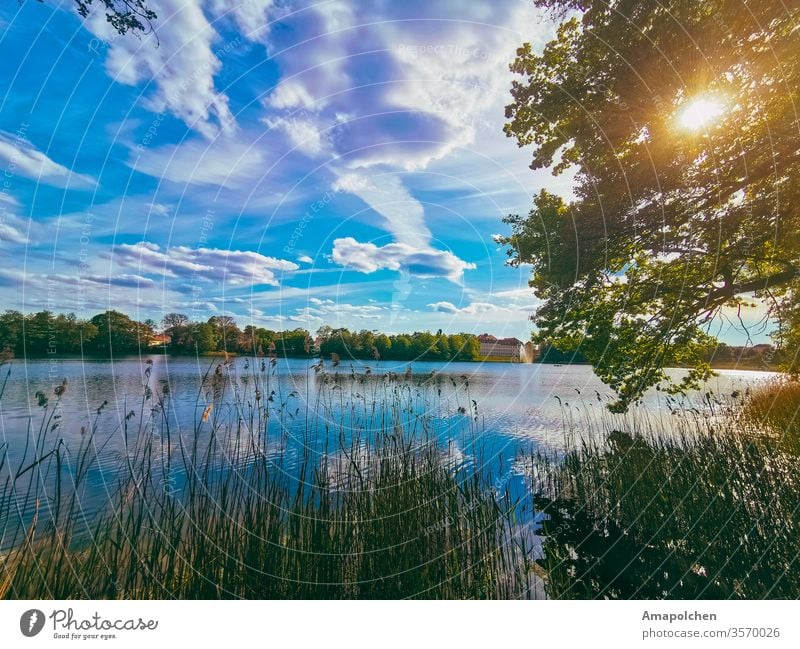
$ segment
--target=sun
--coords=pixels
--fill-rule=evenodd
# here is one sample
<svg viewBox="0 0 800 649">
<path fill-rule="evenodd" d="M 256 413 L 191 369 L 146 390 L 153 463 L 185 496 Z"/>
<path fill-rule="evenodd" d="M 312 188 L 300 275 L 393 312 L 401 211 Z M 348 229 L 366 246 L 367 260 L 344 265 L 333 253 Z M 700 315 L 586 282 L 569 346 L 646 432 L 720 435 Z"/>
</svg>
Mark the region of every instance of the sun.
<svg viewBox="0 0 800 649">
<path fill-rule="evenodd" d="M 697 132 L 709 126 L 719 118 L 724 112 L 724 107 L 722 102 L 719 98 L 709 95 L 702 95 L 688 100 L 681 108 L 677 116 L 678 124 L 684 129 Z"/>
</svg>

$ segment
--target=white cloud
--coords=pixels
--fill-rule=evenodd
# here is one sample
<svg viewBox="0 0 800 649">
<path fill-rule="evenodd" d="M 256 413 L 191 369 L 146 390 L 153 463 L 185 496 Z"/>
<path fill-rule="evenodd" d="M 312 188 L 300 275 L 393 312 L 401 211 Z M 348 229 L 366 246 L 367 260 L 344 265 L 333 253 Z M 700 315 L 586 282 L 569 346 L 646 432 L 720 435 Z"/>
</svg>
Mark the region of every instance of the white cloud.
<svg viewBox="0 0 800 649">
<path fill-rule="evenodd" d="M 283 324 L 289 322 L 314 327 L 324 324 L 329 324 L 333 326 L 358 326 L 351 323 L 363 320 L 377 320 L 385 317 L 388 308 L 372 304 L 362 305 L 338 302 L 329 299 L 309 298 L 309 306 L 296 308 L 284 313 L 270 313 L 254 307 L 247 309 L 247 313 L 256 321 Z"/>
<path fill-rule="evenodd" d="M 133 274 L 87 274 L 63 272 L 41 273 L 11 269 L 0 269 L 0 289 L 5 308 L 18 308 L 28 311 L 38 308 L 62 312 L 74 311 L 79 315 L 111 308 L 123 310 L 131 314 L 137 313 L 140 308 L 156 311 L 161 305 L 177 296 L 162 292 L 156 282 L 149 278 Z"/>
<path fill-rule="evenodd" d="M 474 315 L 492 312 L 505 311 L 509 309 L 485 302 L 474 302 L 467 306 L 462 308 L 455 305 L 447 301 L 442 301 L 426 305 L 436 312 L 452 314 L 465 314 Z"/>
<path fill-rule="evenodd" d="M 31 243 L 27 234 L 28 222 L 14 215 L 5 213 L 0 209 L 0 246 L 6 243 L 25 245 Z"/>
<path fill-rule="evenodd" d="M 167 110 L 193 128 L 210 138 L 235 125 L 228 104 L 228 98 L 215 90 L 214 77 L 223 65 L 214 53 L 214 43 L 220 39 L 203 13 L 200 3 L 183 0 L 149 0 L 148 6 L 157 13 L 158 19 L 153 25 L 155 32 L 144 36 L 140 39 L 129 37 L 120 38 L 107 22 L 104 8 L 99 8 L 91 13 L 85 24 L 90 31 L 109 44 L 106 65 L 107 73 L 118 82 L 132 86 L 153 80 L 157 91 L 147 99 L 147 106 L 156 112 Z M 239 4 L 253 6 L 252 0 Z"/>
<path fill-rule="evenodd" d="M 105 285 L 111 287 L 140 288 L 148 288 L 157 286 L 156 282 L 149 278 L 134 274 L 117 274 L 112 276 L 96 275 L 92 275 L 76 278 L 80 281 L 86 281 L 101 285 Z"/>
<path fill-rule="evenodd" d="M 172 208 L 168 205 L 166 205 L 159 203 L 148 202 L 145 206 L 148 210 L 149 214 L 157 216 L 170 216 L 172 213 Z"/>
<path fill-rule="evenodd" d="M 348 173 L 339 177 L 334 185 L 334 190 L 348 192 L 357 196 L 384 218 L 384 227 L 393 234 L 397 242 L 412 246 L 426 246 L 430 241 L 431 233 L 424 222 L 424 207 L 409 192 L 397 175 L 387 174 L 375 175 L 371 177 L 363 173 Z"/>
<path fill-rule="evenodd" d="M 334 239 L 332 257 L 335 263 L 367 274 L 383 269 L 406 272 L 417 277 L 444 277 L 456 283 L 460 282 L 465 270 L 476 268 L 475 264 L 464 261 L 448 251 L 437 250 L 429 247 L 417 248 L 404 243 L 392 243 L 380 246 L 370 243 L 361 243 L 350 237 Z"/>
<path fill-rule="evenodd" d="M 248 142 L 226 137 L 207 142 L 199 139 L 190 140 L 176 146 L 170 145 L 151 150 L 145 149 L 129 161 L 130 166 L 140 172 L 159 178 L 182 184 L 210 185 L 215 187 L 238 188 L 245 188 L 264 171 L 264 155 L 260 149 Z"/>
<path fill-rule="evenodd" d="M 297 261 L 301 263 L 312 264 L 314 263 L 314 261 L 310 256 L 306 255 L 300 255 L 297 259 Z"/>
<path fill-rule="evenodd" d="M 170 255 L 168 251 L 162 251 L 158 244 L 143 241 L 136 244 L 120 244 L 114 247 L 112 257 L 119 265 L 139 269 L 143 272 L 175 277 L 208 270 L 207 266 L 193 261 Z"/>
<path fill-rule="evenodd" d="M 121 244 L 114 247 L 112 257 L 115 262 L 124 267 L 136 269 L 144 274 L 158 274 L 169 277 L 192 278 L 201 281 L 210 281 L 220 284 L 225 283 L 232 286 L 279 285 L 275 271 L 291 271 L 300 268 L 293 262 L 262 255 L 258 252 L 177 246 L 163 250 L 156 244 L 145 242 L 134 244 Z"/>
<path fill-rule="evenodd" d="M 12 176 L 16 174 L 47 184 L 60 188 L 83 189 L 93 189 L 97 184 L 95 180 L 89 176 L 77 173 L 54 161 L 45 154 L 37 149 L 26 139 L 4 132 L 0 131 L 0 161 L 5 169 L 5 173 Z"/>
<path fill-rule="evenodd" d="M 292 147 L 307 155 L 312 157 L 317 156 L 325 150 L 325 141 L 319 127 L 309 119 L 293 118 L 281 118 L 279 119 L 267 119 L 263 121 L 271 128 L 275 128 L 284 132 L 288 138 Z"/>
<path fill-rule="evenodd" d="M 10 194 L 5 191 L 0 191 L 0 203 L 5 203 L 6 205 L 4 207 L 9 205 L 15 207 L 19 207 L 19 202 Z"/>
<path fill-rule="evenodd" d="M 309 301 L 312 306 L 295 309 L 295 313 L 287 319 L 298 322 L 313 322 L 318 323 L 329 322 L 335 324 L 339 324 L 352 318 L 363 320 L 375 320 L 386 317 L 387 308 L 373 304 L 359 305 L 337 302 L 329 299 L 323 300 L 312 297 Z"/>
<path fill-rule="evenodd" d="M 341 0 L 328 0 L 324 2 L 320 2 L 315 6 L 315 10 L 323 17 L 327 33 L 341 31 L 352 25 L 354 4 Z"/>
<path fill-rule="evenodd" d="M 223 15 L 232 16 L 245 36 L 252 41 L 263 41 L 269 33 L 269 13 L 275 3 L 271 0 L 211 0 L 210 5 L 211 11 L 216 15 Z"/>
<path fill-rule="evenodd" d="M 313 109 L 315 106 L 315 99 L 302 83 L 295 79 L 290 79 L 279 84 L 266 100 L 266 105 L 276 109 L 287 109 L 304 108 Z M 315 107 L 320 108 L 320 104 Z"/>
<path fill-rule="evenodd" d="M 527 286 L 525 287 L 496 291 L 492 293 L 491 297 L 514 301 L 523 301 L 530 302 L 536 300 L 533 288 Z"/>
</svg>

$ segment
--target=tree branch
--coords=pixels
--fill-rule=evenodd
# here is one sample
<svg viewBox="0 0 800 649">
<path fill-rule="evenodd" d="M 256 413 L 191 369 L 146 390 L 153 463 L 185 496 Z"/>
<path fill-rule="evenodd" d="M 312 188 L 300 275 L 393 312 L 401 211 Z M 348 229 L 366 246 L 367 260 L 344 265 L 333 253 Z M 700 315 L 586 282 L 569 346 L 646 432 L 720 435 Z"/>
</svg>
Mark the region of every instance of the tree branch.
<svg viewBox="0 0 800 649">
<path fill-rule="evenodd" d="M 800 277 L 800 273 L 797 269 L 792 268 L 770 276 L 736 284 L 727 285 L 709 293 L 708 297 L 709 301 L 716 301 L 721 299 L 733 297 L 736 295 L 757 291 L 785 284 L 794 279 Z"/>
</svg>

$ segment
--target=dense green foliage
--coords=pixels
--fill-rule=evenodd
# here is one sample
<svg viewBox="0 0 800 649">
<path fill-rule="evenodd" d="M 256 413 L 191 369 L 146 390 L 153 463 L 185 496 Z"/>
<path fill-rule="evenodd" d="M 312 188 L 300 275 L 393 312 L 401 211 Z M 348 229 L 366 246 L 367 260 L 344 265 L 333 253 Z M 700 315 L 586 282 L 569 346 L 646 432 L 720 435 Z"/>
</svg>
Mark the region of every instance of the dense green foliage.
<svg viewBox="0 0 800 649">
<path fill-rule="evenodd" d="M 475 334 L 463 334 L 446 335 L 440 331 L 435 334 L 427 332 L 418 332 L 388 336 L 369 331 L 351 332 L 343 328 L 334 329 L 322 328 L 318 333 L 321 341 L 320 350 L 324 356 L 335 353 L 341 357 L 364 358 L 378 358 L 398 360 L 458 360 L 468 361 L 477 359 L 479 355 L 480 345 Z"/>
<path fill-rule="evenodd" d="M 637 400 L 647 388 L 667 378 L 661 369 L 668 365 L 689 365 L 695 370 L 676 391 L 696 384 L 709 370 L 702 354 L 724 308 L 735 319 L 738 305 L 762 297 L 771 316 L 782 320 L 777 339 L 789 348 L 788 369 L 797 371 L 794 352 L 800 342 L 800 309 L 797 297 L 800 249 L 800 143 L 796 109 L 800 98 L 800 6 L 769 0 L 750 4 L 744 12 L 740 0 L 638 2 L 631 0 L 535 0 L 561 20 L 556 38 L 537 54 L 529 43 L 521 46 L 511 69 L 521 77 L 513 83 L 506 133 L 523 146 L 534 146 L 532 169 L 576 172 L 574 199 L 569 203 L 542 190 L 529 215 L 507 217 L 512 234 L 500 239 L 510 247 L 511 263 L 532 265 L 531 285 L 543 303 L 534 318 L 540 337 L 565 350 L 580 347 L 597 372 L 619 395 L 618 411 Z"/>
<path fill-rule="evenodd" d="M 476 336 L 472 334 L 459 334 L 449 335 L 442 333 L 416 332 L 409 334 L 388 335 L 366 330 L 356 332 L 343 328 L 321 327 L 314 335 L 302 328 L 286 331 L 279 331 L 248 325 L 241 330 L 230 316 L 214 316 L 205 323 L 191 323 L 185 315 L 172 313 L 163 319 L 164 333 L 171 339 L 167 347 L 175 353 L 186 353 L 220 351 L 235 353 L 297 357 L 329 356 L 335 353 L 342 359 L 429 360 L 474 360 L 478 358 L 480 346 Z"/>
<path fill-rule="evenodd" d="M 633 435 L 613 430 L 605 440 L 584 443 L 559 460 L 535 459 L 544 483 L 534 502 L 543 515 L 544 556 L 539 563 L 548 571 L 547 596 L 562 599 L 727 599 L 796 598 L 800 592 L 800 578 L 795 568 L 800 537 L 800 511 L 797 506 L 798 482 L 796 448 L 788 453 L 777 438 L 764 436 L 755 426 L 743 427 L 740 419 L 730 414 L 710 425 L 698 418 L 679 435 Z"/>
<path fill-rule="evenodd" d="M 95 316 L 89 321 L 96 329 L 97 334 L 86 342 L 85 349 L 87 353 L 107 356 L 140 352 L 149 349 L 154 332 L 152 324 L 138 322 L 117 311 L 109 311 Z"/>
<path fill-rule="evenodd" d="M 785 352 L 770 344 L 762 344 L 739 346 L 726 344 L 717 341 L 699 350 L 699 356 L 713 368 L 778 371 L 785 361 Z M 588 362 L 580 348 L 574 349 L 558 349 L 551 342 L 547 341 L 540 345 L 538 354 L 535 361 L 541 363 L 564 364 L 572 363 L 583 364 Z"/>
<path fill-rule="evenodd" d="M 154 333 L 154 324 L 138 322 L 117 311 L 109 311 L 97 315 L 87 321 L 77 319 L 74 314 L 55 314 L 45 311 L 25 315 L 18 311 L 6 310 L 0 317 L 0 350 L 9 352 L 18 357 L 54 356 L 76 354 L 100 355 L 105 356 L 137 353 L 149 350 Z"/>
<path fill-rule="evenodd" d="M 544 363 L 561 364 L 572 363 L 583 364 L 587 362 L 586 358 L 581 354 L 580 350 L 562 350 L 557 348 L 547 341 L 540 345 L 539 353 L 535 362 Z"/>
<path fill-rule="evenodd" d="M 97 326 L 93 322 L 79 320 L 72 314 L 55 314 L 45 311 L 25 316 L 20 311 L 6 310 L 0 317 L 0 349 L 11 351 L 17 356 L 42 356 L 48 354 L 68 354 L 81 352 L 82 341 L 87 342 L 95 338 L 98 333 Z"/>
<path fill-rule="evenodd" d="M 164 317 L 162 323 L 164 341 L 157 336 L 155 323 L 136 321 L 117 311 L 109 311 L 95 316 L 87 321 L 77 319 L 73 314 L 57 315 L 45 311 L 27 315 L 9 310 L 0 315 L 0 350 L 7 350 L 18 357 L 81 354 L 104 356 L 134 354 L 161 349 L 173 354 L 205 354 L 219 352 L 267 356 L 306 357 L 338 355 L 342 359 L 469 361 L 478 359 L 480 346 L 476 335 L 417 332 L 408 334 L 388 335 L 366 330 L 352 332 L 345 328 L 322 327 L 314 335 L 302 328 L 285 331 L 277 331 L 250 325 L 241 330 L 231 316 L 213 316 L 205 322 L 192 322 L 184 314 L 170 313 Z"/>
</svg>

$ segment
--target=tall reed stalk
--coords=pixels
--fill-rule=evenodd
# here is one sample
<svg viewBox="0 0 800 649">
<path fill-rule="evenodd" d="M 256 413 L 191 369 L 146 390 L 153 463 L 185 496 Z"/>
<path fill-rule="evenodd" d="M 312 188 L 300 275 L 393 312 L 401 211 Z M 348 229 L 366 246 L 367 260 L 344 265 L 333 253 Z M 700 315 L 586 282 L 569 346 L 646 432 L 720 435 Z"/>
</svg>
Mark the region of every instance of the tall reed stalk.
<svg viewBox="0 0 800 649">
<path fill-rule="evenodd" d="M 536 477 L 535 500 L 544 547 L 538 564 L 547 572 L 546 589 L 548 597 L 587 599 L 797 598 L 800 594 L 800 476 L 796 454 L 787 453 L 771 433 L 742 417 L 742 406 L 734 403 L 718 417 L 681 415 L 674 433 L 666 435 L 656 430 L 632 434 L 614 429 L 576 444 L 569 452 L 558 457 L 540 451 L 529 457 L 531 470 Z"/>
<path fill-rule="evenodd" d="M 176 430 L 169 388 L 151 389 L 149 365 L 144 371 L 142 400 L 124 416 L 119 428 L 101 440 L 96 419 L 73 450 L 59 439 L 58 401 L 41 394 L 42 425 L 29 435 L 30 447 L 15 464 L 0 447 L 0 521 L 8 550 L 0 564 L 0 597 L 21 598 L 514 598 L 531 596 L 532 580 L 525 537 L 516 532 L 515 503 L 508 490 L 493 489 L 481 460 L 471 464 L 455 461 L 441 437 L 441 426 L 452 426 L 448 436 L 478 449 L 472 417 L 466 427 L 435 416 L 430 393 L 441 388 L 406 381 L 357 375 L 314 373 L 306 395 L 282 393 L 270 359 L 251 359 L 240 372 L 229 362 L 206 370 L 198 395 L 197 419 L 190 434 Z M 91 517 L 86 512 L 87 476 L 112 436 L 124 439 L 107 505 Z M 287 440 L 295 420 L 304 420 L 299 456 L 289 450 Z"/>
</svg>

